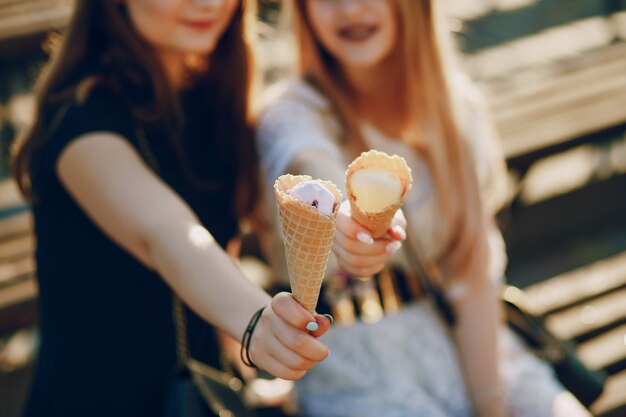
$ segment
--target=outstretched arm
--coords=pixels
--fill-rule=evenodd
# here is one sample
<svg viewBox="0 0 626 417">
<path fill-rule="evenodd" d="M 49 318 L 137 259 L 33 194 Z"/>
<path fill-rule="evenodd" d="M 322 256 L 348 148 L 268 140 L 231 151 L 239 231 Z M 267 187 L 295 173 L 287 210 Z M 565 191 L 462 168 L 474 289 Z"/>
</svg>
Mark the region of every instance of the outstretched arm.
<svg viewBox="0 0 626 417">
<path fill-rule="evenodd" d="M 95 224 L 114 241 L 147 267 L 157 272 L 195 312 L 236 339 L 240 339 L 252 315 L 261 307 L 266 306 L 251 345 L 251 353 L 258 366 L 281 378 L 292 379 L 301 377 L 305 371 L 329 354 L 325 346 L 303 330 L 307 322 L 316 320 L 289 296 L 280 295 L 271 302 L 268 295 L 248 281 L 206 230 L 183 200 L 148 168 L 128 141 L 112 133 L 94 132 L 75 139 L 64 149 L 57 162 L 56 171 L 63 185 Z"/>
</svg>

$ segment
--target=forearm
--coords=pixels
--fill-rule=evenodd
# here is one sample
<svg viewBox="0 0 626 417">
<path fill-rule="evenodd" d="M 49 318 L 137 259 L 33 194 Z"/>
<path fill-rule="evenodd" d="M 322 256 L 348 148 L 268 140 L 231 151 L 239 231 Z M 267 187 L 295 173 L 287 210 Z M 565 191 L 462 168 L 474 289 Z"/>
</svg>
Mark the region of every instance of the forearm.
<svg viewBox="0 0 626 417">
<path fill-rule="evenodd" d="M 488 279 L 473 287 L 467 295 L 453 303 L 457 319 L 453 332 L 458 347 L 458 351 L 469 393 L 473 401 L 477 417 L 501 417 L 507 415 L 503 395 L 504 391 L 499 371 L 498 332 L 501 326 L 501 317 L 496 288 Z"/>
<path fill-rule="evenodd" d="M 279 377 L 289 379 L 298 379 L 316 363 L 327 357 L 328 349 L 314 337 L 322 335 L 331 323 L 320 321 L 322 328 L 310 335 L 303 330 L 308 323 L 315 319 L 288 294 L 279 294 L 272 299 L 260 289 L 248 281 L 200 223 L 186 202 L 151 172 L 128 142 L 122 138 L 106 133 L 96 133 L 78 139 L 67 148 L 59 159 L 57 170 L 62 183 L 94 223 L 116 243 L 148 268 L 157 272 L 191 308 L 204 319 L 239 341 L 247 325 L 256 310 L 267 305 L 252 336 L 248 351 L 258 366 Z M 111 160 L 116 168 L 111 170 Z"/>
<path fill-rule="evenodd" d="M 224 331 L 235 339 L 240 339 L 248 322 L 256 310 L 269 303 L 270 297 L 259 288 L 250 283 L 207 231 L 192 217 L 180 216 L 180 218 L 169 218 L 167 222 L 162 222 L 157 226 L 150 227 L 145 235 L 146 248 L 153 267 L 184 301 L 188 305 L 201 317 Z"/>
</svg>

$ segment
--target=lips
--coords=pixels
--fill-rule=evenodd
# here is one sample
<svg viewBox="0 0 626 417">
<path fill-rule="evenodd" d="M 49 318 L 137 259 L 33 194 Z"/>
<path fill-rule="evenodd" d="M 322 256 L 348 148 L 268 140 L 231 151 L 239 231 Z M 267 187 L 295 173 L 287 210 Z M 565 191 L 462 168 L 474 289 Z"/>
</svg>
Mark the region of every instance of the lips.
<svg viewBox="0 0 626 417">
<path fill-rule="evenodd" d="M 338 34 L 343 40 L 354 42 L 361 42 L 369 39 L 378 31 L 378 27 L 374 25 L 353 25 L 351 26 L 347 26 L 339 29 Z"/>
<path fill-rule="evenodd" d="M 195 30 L 207 30 L 214 26 L 215 22 L 214 20 L 197 20 L 183 19 L 181 22 L 183 25 Z"/>
</svg>

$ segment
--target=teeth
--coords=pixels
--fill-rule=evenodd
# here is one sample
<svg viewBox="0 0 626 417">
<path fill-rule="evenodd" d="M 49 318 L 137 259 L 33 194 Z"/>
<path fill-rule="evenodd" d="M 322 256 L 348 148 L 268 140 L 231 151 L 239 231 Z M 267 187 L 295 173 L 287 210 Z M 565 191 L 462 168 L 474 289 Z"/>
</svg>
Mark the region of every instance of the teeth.
<svg viewBox="0 0 626 417">
<path fill-rule="evenodd" d="M 372 34 L 373 32 L 373 28 L 369 27 L 353 27 L 355 28 L 346 29 L 341 31 L 342 36 L 343 36 L 356 39 L 360 39 L 365 38 Z"/>
</svg>

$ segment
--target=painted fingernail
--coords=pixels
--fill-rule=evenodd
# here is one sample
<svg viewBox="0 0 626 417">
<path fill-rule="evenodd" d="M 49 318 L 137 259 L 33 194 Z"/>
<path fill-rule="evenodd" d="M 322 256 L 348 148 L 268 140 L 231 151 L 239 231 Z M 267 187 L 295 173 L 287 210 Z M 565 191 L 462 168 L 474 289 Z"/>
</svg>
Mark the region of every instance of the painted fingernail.
<svg viewBox="0 0 626 417">
<path fill-rule="evenodd" d="M 373 240 L 372 236 L 365 232 L 361 231 L 359 231 L 356 235 L 357 239 L 361 242 L 370 245 L 374 243 L 374 238 Z"/>
<path fill-rule="evenodd" d="M 400 236 L 402 240 L 405 240 L 407 236 L 406 237 L 406 232 L 402 226 L 398 225 L 397 225 L 393 227 L 395 228 L 394 229 Z"/>
<path fill-rule="evenodd" d="M 387 244 L 386 249 L 387 253 L 392 254 L 394 254 L 402 245 L 400 241 L 394 241 Z"/>
<path fill-rule="evenodd" d="M 312 321 L 307 323 L 306 328 L 309 331 L 316 331 L 319 329 L 319 325 L 315 322 Z"/>
<path fill-rule="evenodd" d="M 324 316 L 328 318 L 330 321 L 331 327 L 334 322 L 334 319 L 332 315 L 330 314 L 324 314 Z"/>
</svg>

